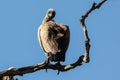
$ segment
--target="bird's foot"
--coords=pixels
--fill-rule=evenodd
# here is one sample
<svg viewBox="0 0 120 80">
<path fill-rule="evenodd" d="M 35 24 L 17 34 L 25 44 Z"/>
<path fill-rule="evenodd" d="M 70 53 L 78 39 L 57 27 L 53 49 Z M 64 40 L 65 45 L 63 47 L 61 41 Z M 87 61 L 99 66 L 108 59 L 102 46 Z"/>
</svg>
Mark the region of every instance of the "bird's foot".
<svg viewBox="0 0 120 80">
<path fill-rule="evenodd" d="M 60 69 L 61 64 L 62 63 L 58 62 L 56 64 Z M 60 74 L 60 70 L 58 68 L 58 74 L 57 72 L 58 76 Z"/>
<path fill-rule="evenodd" d="M 59 62 L 56 63 L 57 66 L 61 66 L 61 63 Z"/>
<path fill-rule="evenodd" d="M 46 73 L 47 71 L 47 65 L 51 64 L 50 63 L 49 59 L 48 57 L 45 61 L 46 67 Z"/>
</svg>

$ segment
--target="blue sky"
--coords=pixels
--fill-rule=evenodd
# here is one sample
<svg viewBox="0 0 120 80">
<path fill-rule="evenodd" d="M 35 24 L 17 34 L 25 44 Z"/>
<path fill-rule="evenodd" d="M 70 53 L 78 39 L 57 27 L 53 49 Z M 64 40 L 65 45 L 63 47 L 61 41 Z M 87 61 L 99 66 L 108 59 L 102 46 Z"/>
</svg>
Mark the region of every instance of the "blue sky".
<svg viewBox="0 0 120 80">
<path fill-rule="evenodd" d="M 41 23 L 46 13 L 47 9 L 51 8 L 55 9 L 57 14 L 55 18 L 56 21 L 62 23 L 66 24 L 69 26 L 71 33 L 71 37 L 70 44 L 68 50 L 66 54 L 66 60 L 63 64 L 67 64 L 75 62 L 78 58 L 78 57 L 84 53 L 84 38 L 82 28 L 79 22 L 81 15 L 85 13 L 89 8 L 92 5 L 93 1 L 98 2 L 102 1 L 100 0 L 48 0 L 0 0 L 0 71 L 5 70 L 10 67 L 13 66 L 17 68 L 24 66 L 32 65 L 44 61 L 46 57 L 45 56 L 43 52 L 38 43 L 37 35 L 37 31 L 38 27 Z M 56 80 L 119 80 L 120 78 L 119 73 L 120 75 L 120 57 L 119 59 L 120 53 L 120 35 L 119 37 L 120 31 L 120 10 L 118 9 L 120 4 L 120 0 L 109 0 L 104 4 L 103 4 L 101 8 L 91 13 L 87 19 L 86 22 L 87 27 L 89 32 L 89 36 L 91 40 L 91 47 L 90 54 L 91 62 L 87 64 L 84 63 L 83 66 L 81 66 L 66 72 L 60 73 L 60 75 L 57 75 L 57 71 L 49 70 L 46 74 L 45 70 L 38 71 L 34 73 L 30 74 L 27 74 L 22 77 L 16 76 L 19 80 L 49 80 L 47 79 Z"/>
</svg>

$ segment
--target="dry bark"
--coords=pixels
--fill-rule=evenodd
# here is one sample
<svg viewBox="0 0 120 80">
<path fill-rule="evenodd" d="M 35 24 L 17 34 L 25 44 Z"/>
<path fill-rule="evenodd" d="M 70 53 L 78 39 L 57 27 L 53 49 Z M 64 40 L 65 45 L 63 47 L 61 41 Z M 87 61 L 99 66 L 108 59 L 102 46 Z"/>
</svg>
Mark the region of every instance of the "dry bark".
<svg viewBox="0 0 120 80">
<path fill-rule="evenodd" d="M 84 34 L 85 40 L 85 49 L 86 47 L 85 51 L 83 61 L 87 63 L 88 62 L 90 61 L 89 55 L 90 47 L 90 39 L 88 35 L 87 26 L 86 28 L 85 20 L 91 12 L 95 10 L 95 9 L 99 9 L 104 2 L 108 0 L 103 0 L 98 4 L 94 2 L 90 9 L 81 17 L 80 22 L 82 26 Z"/>
<path fill-rule="evenodd" d="M 78 60 L 74 63 L 66 65 L 54 64 L 46 64 L 45 60 L 43 63 L 42 63 L 29 66 L 18 68 L 16 68 L 12 67 L 7 70 L 3 71 L 0 72 L 0 80 L 17 80 L 13 77 L 17 75 L 22 76 L 25 74 L 34 72 L 40 70 L 46 69 L 50 69 L 57 70 L 62 72 L 67 71 L 83 64 L 81 63 L 84 62 L 88 63 L 90 61 L 89 57 L 90 45 L 90 38 L 89 38 L 87 29 L 85 24 L 85 20 L 91 12 L 98 8 L 100 8 L 102 4 L 106 1 L 108 0 L 102 0 L 101 2 L 97 4 L 94 2 L 91 8 L 81 17 L 80 22 L 82 26 L 84 34 L 85 40 L 85 51 L 84 55 L 80 56 Z"/>
</svg>

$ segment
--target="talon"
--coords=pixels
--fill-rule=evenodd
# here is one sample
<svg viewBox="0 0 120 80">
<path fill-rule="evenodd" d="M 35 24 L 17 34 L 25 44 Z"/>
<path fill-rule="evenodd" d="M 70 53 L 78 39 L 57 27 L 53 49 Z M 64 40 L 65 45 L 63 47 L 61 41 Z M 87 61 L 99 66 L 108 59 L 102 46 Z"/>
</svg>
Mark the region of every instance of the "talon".
<svg viewBox="0 0 120 80">
<path fill-rule="evenodd" d="M 46 67 L 45 71 L 48 72 L 47 68 Z"/>
<path fill-rule="evenodd" d="M 62 63 L 58 62 L 56 64 L 60 69 L 61 64 Z M 59 69 L 57 75 L 61 74 L 60 73 Z"/>
<path fill-rule="evenodd" d="M 59 69 L 57 75 L 61 74 L 60 73 Z"/>
</svg>

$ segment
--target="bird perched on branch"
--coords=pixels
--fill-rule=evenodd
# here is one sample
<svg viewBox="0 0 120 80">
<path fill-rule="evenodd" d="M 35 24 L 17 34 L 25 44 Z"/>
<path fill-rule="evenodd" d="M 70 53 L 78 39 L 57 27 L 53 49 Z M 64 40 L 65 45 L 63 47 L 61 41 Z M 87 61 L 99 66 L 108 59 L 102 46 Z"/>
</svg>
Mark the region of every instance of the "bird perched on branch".
<svg viewBox="0 0 120 80">
<path fill-rule="evenodd" d="M 70 34 L 70 32 L 68 26 L 63 24 L 56 23 L 53 19 L 54 18 L 56 13 L 54 9 L 48 9 L 48 10 L 44 19 L 41 25 L 39 26 L 38 31 L 38 39 L 41 47 L 45 53 L 47 57 L 46 61 L 52 61 L 60 63 L 61 61 L 64 62 L 65 60 L 65 54 L 69 44 Z"/>
</svg>

